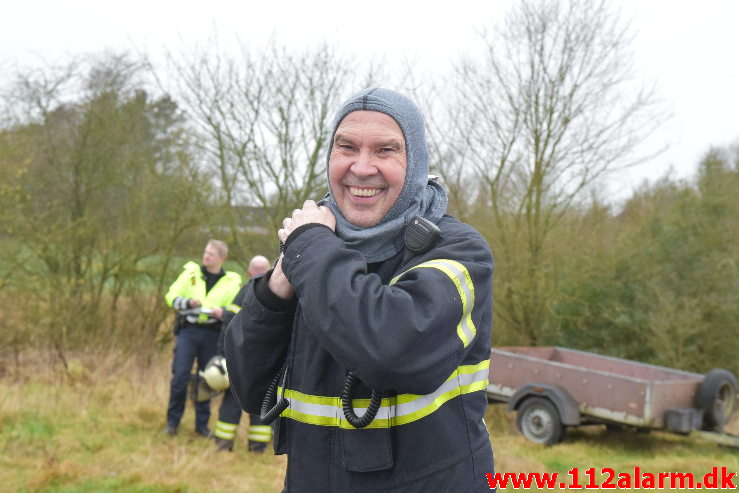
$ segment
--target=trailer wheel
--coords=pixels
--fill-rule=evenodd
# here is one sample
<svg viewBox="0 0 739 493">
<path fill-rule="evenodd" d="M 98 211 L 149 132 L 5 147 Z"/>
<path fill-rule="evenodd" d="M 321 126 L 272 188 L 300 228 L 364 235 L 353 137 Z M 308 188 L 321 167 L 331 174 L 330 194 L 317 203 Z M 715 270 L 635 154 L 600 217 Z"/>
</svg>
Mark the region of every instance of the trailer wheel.
<svg viewBox="0 0 739 493">
<path fill-rule="evenodd" d="M 724 424 L 728 422 L 736 406 L 737 390 L 737 385 L 735 376 L 729 371 L 721 368 L 716 368 L 706 373 L 703 381 L 698 388 L 695 399 L 696 406 L 704 412 L 703 428 L 710 431 L 713 430 L 722 431 Z"/>
<path fill-rule="evenodd" d="M 519 430 L 525 437 L 534 442 L 548 445 L 552 445 L 558 443 L 563 439 L 566 428 L 561 421 L 560 415 L 555 405 L 549 399 L 534 396 L 527 398 L 523 401 L 518 409 L 517 420 L 517 426 Z"/>
</svg>

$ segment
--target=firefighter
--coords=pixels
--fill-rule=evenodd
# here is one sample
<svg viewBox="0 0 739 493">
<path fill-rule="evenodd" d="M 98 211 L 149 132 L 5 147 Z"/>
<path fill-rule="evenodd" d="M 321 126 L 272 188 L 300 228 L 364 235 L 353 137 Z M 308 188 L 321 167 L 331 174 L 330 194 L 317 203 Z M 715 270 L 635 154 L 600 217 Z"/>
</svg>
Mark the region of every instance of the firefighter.
<svg viewBox="0 0 739 493">
<path fill-rule="evenodd" d="M 182 271 L 165 295 L 166 304 L 178 311 L 177 322 L 175 330 L 176 337 L 172 367 L 172 375 L 165 433 L 175 436 L 184 412 L 193 364 L 197 359 L 197 369 L 203 371 L 208 361 L 217 354 L 217 346 L 222 320 L 227 312 L 236 313 L 240 308 L 231 303 L 241 286 L 241 277 L 238 273 L 223 271 L 223 264 L 227 258 L 228 248 L 224 242 L 217 240 L 209 240 L 204 251 L 201 265 L 191 261 L 185 264 Z M 209 438 L 210 400 L 196 401 L 195 400 L 195 432 Z"/>
<path fill-rule="evenodd" d="M 284 220 L 278 234 L 285 247 L 273 270 L 249 285 L 242 308 L 227 329 L 225 345 L 232 391 L 248 412 L 264 410 L 266 419 L 280 413 L 275 424 L 275 453 L 288 455 L 284 492 L 300 493 L 343 492 L 465 492 L 490 491 L 484 474 L 493 472 L 493 452 L 484 420 L 491 340 L 493 259 L 487 242 L 475 229 L 446 214 L 446 190 L 428 174 L 428 155 L 423 118 L 413 102 L 397 92 L 380 88 L 362 91 L 349 99 L 338 111 L 330 135 L 327 163 L 329 193 L 318 205 L 310 200 Z M 407 232 L 416 224 L 429 223 L 439 231 L 420 242 Z"/>
<path fill-rule="evenodd" d="M 218 451 L 232 451 L 237 429 L 241 419 L 242 410 L 232 393 L 230 389 L 226 389 L 219 411 L 219 417 L 213 434 L 216 445 Z M 253 452 L 260 453 L 264 452 L 268 443 L 272 441 L 272 430 L 270 425 L 261 424 L 259 413 L 249 415 L 248 442 L 248 450 Z M 263 275 L 270 267 L 270 263 L 266 257 L 258 255 L 251 259 L 246 272 L 251 282 L 258 276 Z M 228 311 L 224 317 L 218 344 L 218 355 L 225 355 L 224 346 L 224 336 L 226 328 L 233 317 Z M 241 306 L 248 287 L 247 283 L 238 293 L 233 301 L 233 305 Z"/>
</svg>

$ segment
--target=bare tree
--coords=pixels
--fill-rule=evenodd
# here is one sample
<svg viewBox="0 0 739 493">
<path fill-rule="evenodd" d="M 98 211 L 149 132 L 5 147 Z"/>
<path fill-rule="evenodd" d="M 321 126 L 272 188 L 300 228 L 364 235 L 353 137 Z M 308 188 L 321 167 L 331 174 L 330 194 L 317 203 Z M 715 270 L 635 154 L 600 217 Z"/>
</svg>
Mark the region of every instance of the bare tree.
<svg viewBox="0 0 739 493">
<path fill-rule="evenodd" d="M 474 178 L 482 188 L 467 190 L 478 211 L 478 220 L 492 242 L 498 258 L 498 278 L 504 281 L 496 296 L 496 315 L 522 343 L 536 344 L 547 331 L 547 306 L 556 291 L 556 262 L 548 253 L 548 235 L 588 188 L 610 171 L 638 163 L 651 156 L 640 155 L 640 146 L 664 120 L 653 91 L 636 88 L 630 45 L 633 36 L 605 0 L 521 0 L 507 16 L 503 25 L 482 35 L 485 51 L 481 59 L 464 59 L 456 63 L 449 94 L 442 99 L 450 102 L 434 136 L 443 159 L 443 177 L 455 184 Z"/>
<path fill-rule="evenodd" d="M 276 234 L 283 218 L 309 198 L 318 199 L 325 195 L 325 153 L 332 112 L 346 94 L 353 66 L 349 61 L 339 58 L 328 45 L 294 54 L 274 45 L 255 53 L 243 47 L 239 57 L 228 56 L 212 45 L 197 55 L 168 56 L 169 65 L 174 68 L 176 89 L 200 135 L 207 167 L 216 178 L 222 206 L 212 224 L 226 225 L 230 241 L 242 262 L 253 253 L 273 250 Z"/>
<path fill-rule="evenodd" d="M 101 58 L 74 59 L 60 66 L 18 71 L 15 84 L 2 94 L 7 102 L 7 117 L 0 131 L 0 170 L 6 178 L 0 185 L 0 233 L 4 238 L 0 254 L 12 253 L 15 263 L 0 262 L 0 268 L 11 268 L 2 281 L 17 302 L 17 310 L 28 313 L 29 332 L 40 337 L 44 344 L 52 344 L 63 358 L 64 348 L 94 345 L 113 347 L 125 340 L 133 348 L 152 343 L 163 316 L 161 293 L 171 276 L 172 260 L 179 242 L 201 224 L 202 187 L 193 168 L 185 125 L 175 103 L 166 96 L 155 98 L 146 92 L 140 64 L 125 55 L 105 55 Z"/>
</svg>

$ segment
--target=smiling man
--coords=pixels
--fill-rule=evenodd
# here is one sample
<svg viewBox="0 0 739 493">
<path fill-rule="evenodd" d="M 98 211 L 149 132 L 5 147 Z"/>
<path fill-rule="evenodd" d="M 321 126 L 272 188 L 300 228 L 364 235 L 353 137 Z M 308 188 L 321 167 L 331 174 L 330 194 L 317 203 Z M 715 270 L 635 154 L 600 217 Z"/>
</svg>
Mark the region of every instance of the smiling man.
<svg viewBox="0 0 739 493">
<path fill-rule="evenodd" d="M 338 207 L 349 222 L 359 227 L 368 228 L 374 226 L 385 216 L 400 194 L 405 180 L 407 161 L 403 133 L 393 118 L 383 113 L 360 110 L 349 114 L 344 118 L 337 128 L 329 160 L 329 173 L 330 187 Z"/>
<path fill-rule="evenodd" d="M 341 107 L 335 119 L 328 152 L 329 194 L 318 204 L 310 200 L 284 220 L 277 237 L 284 242 L 284 253 L 271 271 L 251 284 L 242 309 L 226 331 L 226 352 L 233 393 L 247 412 L 266 411 L 277 401 L 275 451 L 289 456 L 284 492 L 465 492 L 490 491 L 484 474 L 493 472 L 493 454 L 483 418 L 487 403 L 485 393 L 490 351 L 493 261 L 489 246 L 476 230 L 445 214 L 447 202 L 445 189 L 428 177 L 428 156 L 423 118 L 413 102 L 399 93 L 385 89 L 369 89 L 356 94 Z M 406 228 L 427 219 L 440 229 L 440 237 L 413 257 L 404 242 Z M 373 419 L 364 419 L 367 407 L 377 412 Z"/>
</svg>

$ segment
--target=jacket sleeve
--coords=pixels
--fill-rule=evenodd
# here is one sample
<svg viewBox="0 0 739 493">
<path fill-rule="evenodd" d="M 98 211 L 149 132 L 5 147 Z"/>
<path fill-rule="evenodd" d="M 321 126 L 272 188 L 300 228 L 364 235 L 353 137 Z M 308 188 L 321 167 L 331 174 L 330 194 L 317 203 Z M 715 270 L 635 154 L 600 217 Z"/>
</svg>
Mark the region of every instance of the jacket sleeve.
<svg viewBox="0 0 739 493">
<path fill-rule="evenodd" d="M 365 383 L 376 390 L 395 390 L 402 393 L 427 394 L 437 389 L 461 363 L 472 347 L 483 339 L 489 348 L 492 313 L 492 255 L 486 242 L 474 229 L 465 226 L 452 235 L 444 236 L 431 251 L 413 259 L 390 284 L 384 284 L 376 274 L 368 274 L 364 257 L 359 253 L 345 247 L 342 241 L 326 228 L 313 228 L 305 231 L 287 246 L 283 263 L 286 275 L 297 294 L 301 308 L 301 315 L 324 347 L 335 359 L 354 373 Z"/>
<path fill-rule="evenodd" d="M 271 381 L 279 370 L 286 356 L 289 343 L 294 312 L 294 303 L 283 311 L 274 311 L 262 304 L 255 294 L 255 286 L 262 282 L 267 282 L 264 276 L 248 284 L 241 309 L 228 325 L 225 335 L 225 354 L 232 392 L 243 409 L 250 413 L 260 413 L 262 401 Z"/>
<path fill-rule="evenodd" d="M 174 281 L 165 295 L 166 305 L 177 310 L 182 310 L 187 308 L 187 303 L 189 298 L 188 291 L 189 280 L 192 274 L 185 267 L 182 271 L 175 281 Z"/>
<path fill-rule="evenodd" d="M 241 287 L 241 288 L 232 301 L 230 305 L 225 308 L 222 320 L 217 347 L 218 354 L 225 356 L 225 333 L 226 329 L 238 312 L 237 308 L 243 307 L 243 302 L 248 288 L 248 284 Z"/>
</svg>

